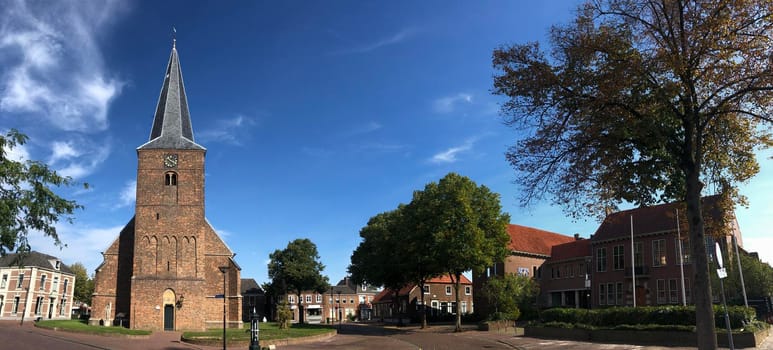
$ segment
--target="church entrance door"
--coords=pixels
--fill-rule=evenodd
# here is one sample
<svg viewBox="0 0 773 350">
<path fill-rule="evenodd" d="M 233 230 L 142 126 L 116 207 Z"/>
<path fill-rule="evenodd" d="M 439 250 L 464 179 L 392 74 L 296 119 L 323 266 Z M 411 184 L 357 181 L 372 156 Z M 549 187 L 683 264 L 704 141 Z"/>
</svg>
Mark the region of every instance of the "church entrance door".
<svg viewBox="0 0 773 350">
<path fill-rule="evenodd" d="M 174 329 L 174 306 L 172 305 L 165 305 L 164 308 L 164 330 L 167 331 L 173 331 Z"/>
</svg>

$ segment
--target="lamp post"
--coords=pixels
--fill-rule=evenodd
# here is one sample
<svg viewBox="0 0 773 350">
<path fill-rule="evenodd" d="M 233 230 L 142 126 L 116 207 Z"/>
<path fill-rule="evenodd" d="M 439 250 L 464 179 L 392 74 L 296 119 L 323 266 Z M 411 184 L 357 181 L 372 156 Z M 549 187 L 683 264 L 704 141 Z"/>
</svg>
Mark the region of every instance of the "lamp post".
<svg viewBox="0 0 773 350">
<path fill-rule="evenodd" d="M 226 350 L 226 281 L 227 271 L 229 270 L 229 266 L 222 266 L 218 268 L 223 275 L 223 350 Z"/>
</svg>

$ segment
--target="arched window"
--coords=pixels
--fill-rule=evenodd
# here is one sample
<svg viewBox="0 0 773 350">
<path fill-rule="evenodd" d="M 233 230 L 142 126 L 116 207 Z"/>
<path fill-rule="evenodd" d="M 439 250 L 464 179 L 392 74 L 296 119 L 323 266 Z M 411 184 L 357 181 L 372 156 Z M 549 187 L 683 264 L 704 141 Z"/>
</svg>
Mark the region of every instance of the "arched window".
<svg viewBox="0 0 773 350">
<path fill-rule="evenodd" d="M 168 186 L 177 186 L 177 174 L 173 172 L 167 172 L 165 175 L 165 185 Z"/>
</svg>

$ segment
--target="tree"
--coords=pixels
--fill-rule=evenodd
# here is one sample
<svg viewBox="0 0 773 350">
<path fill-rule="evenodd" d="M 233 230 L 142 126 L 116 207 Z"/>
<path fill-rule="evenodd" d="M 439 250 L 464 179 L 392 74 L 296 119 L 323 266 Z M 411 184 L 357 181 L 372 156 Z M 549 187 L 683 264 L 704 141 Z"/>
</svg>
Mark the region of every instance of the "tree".
<svg viewBox="0 0 773 350">
<path fill-rule="evenodd" d="M 69 266 L 75 275 L 75 280 L 73 289 L 74 295 L 74 300 L 86 303 L 91 305 L 91 299 L 94 289 L 94 281 L 90 278 L 84 265 L 78 261 Z"/>
<path fill-rule="evenodd" d="M 351 256 L 351 264 L 347 267 L 353 281 L 357 283 L 367 283 L 373 285 L 382 286 L 387 289 L 397 292 L 411 281 L 409 275 L 414 266 L 410 265 L 405 258 L 405 249 L 409 244 L 404 239 L 405 237 L 402 230 L 404 226 L 403 214 L 405 210 L 403 204 L 395 210 L 381 213 L 369 219 L 367 225 L 360 230 L 360 236 L 362 240 Z M 397 295 L 395 295 L 394 311 L 397 315 Z"/>
<path fill-rule="evenodd" d="M 416 212 L 414 221 L 421 224 L 415 227 L 418 236 L 432 237 L 433 242 L 432 247 L 435 261 L 442 270 L 448 273 L 454 283 L 456 306 L 460 305 L 460 281 L 463 273 L 472 270 L 482 270 L 496 262 L 504 259 L 508 252 L 507 248 L 510 238 L 506 231 L 510 218 L 508 214 L 502 213 L 498 194 L 491 192 L 486 186 L 478 186 L 469 178 L 453 173 L 449 173 L 437 183 L 433 182 L 426 185 L 423 191 L 415 193 L 411 205 Z M 461 331 L 461 312 L 457 312 L 455 332 Z"/>
<path fill-rule="evenodd" d="M 494 320 L 499 319 L 504 319 L 517 320 L 521 313 L 520 311 L 526 307 L 536 296 L 539 292 L 539 287 L 535 281 L 530 277 L 511 274 L 506 274 L 503 276 L 495 276 L 489 279 L 483 287 L 482 291 L 483 295 L 494 308 L 494 313 L 488 317 Z"/>
<path fill-rule="evenodd" d="M 315 291 L 319 293 L 323 293 L 327 290 L 329 285 L 328 278 L 320 273 L 326 268 L 319 260 L 320 258 L 315 244 L 308 239 L 298 239 L 289 242 L 286 248 L 282 250 L 275 250 L 270 256 L 270 261 L 268 265 L 268 272 L 273 284 L 277 285 L 285 292 L 293 292 L 298 296 L 299 323 L 304 323 L 304 312 L 302 296 L 302 291 Z"/>
<path fill-rule="evenodd" d="M 748 298 L 755 299 L 773 294 L 773 269 L 770 265 L 744 253 L 740 253 L 741 264 L 744 281 L 744 285 Z M 734 252 L 726 263 L 728 271 L 728 276 L 725 282 L 725 288 L 728 300 L 734 304 L 743 305 L 743 299 L 742 290 L 736 257 Z"/>
<path fill-rule="evenodd" d="M 37 161 L 18 161 L 8 158 L 9 151 L 14 148 L 25 144 L 29 137 L 12 128 L 4 136 L 0 134 L 0 256 L 15 250 L 21 253 L 31 251 L 28 241 L 28 234 L 30 230 L 39 231 L 54 240 L 55 245 L 62 246 L 55 225 L 62 218 L 71 224 L 73 220 L 72 214 L 75 210 L 84 208 L 72 200 L 65 199 L 54 193 L 52 187 L 65 187 L 75 185 L 74 181 L 69 177 L 61 176 L 44 164 Z"/>
<path fill-rule="evenodd" d="M 770 65 L 773 3 L 763 0 L 733 1 L 593 0 L 581 6 L 573 23 L 552 28 L 550 33 L 551 51 L 548 59 L 537 43 L 519 44 L 494 50 L 493 65 L 499 71 L 494 80 L 494 93 L 509 97 L 502 107 L 507 123 L 516 128 L 522 137 L 505 155 L 517 172 L 516 182 L 523 187 L 522 203 L 526 205 L 549 196 L 575 218 L 590 214 L 603 215 L 604 209 L 626 202 L 641 206 L 668 201 L 684 201 L 686 205 L 694 273 L 693 295 L 696 308 L 696 329 L 699 349 L 715 349 L 716 344 L 704 227 L 700 199 L 707 183 L 719 188 L 739 203 L 746 203 L 737 191 L 736 184 L 750 179 L 759 169 L 753 151 L 757 148 L 770 148 L 770 113 L 773 72 Z"/>
</svg>

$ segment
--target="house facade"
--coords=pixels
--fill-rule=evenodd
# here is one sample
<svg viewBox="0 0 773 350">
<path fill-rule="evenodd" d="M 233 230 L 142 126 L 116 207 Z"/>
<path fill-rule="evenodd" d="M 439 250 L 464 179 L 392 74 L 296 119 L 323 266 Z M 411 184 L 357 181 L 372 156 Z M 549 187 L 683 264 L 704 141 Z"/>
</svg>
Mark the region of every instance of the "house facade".
<svg viewBox="0 0 773 350">
<path fill-rule="evenodd" d="M 70 319 L 70 315 L 73 305 L 75 275 L 71 269 L 56 257 L 32 251 L 25 254 L 8 254 L 0 258 L 0 320 L 10 320 L 61 319 Z"/>
<path fill-rule="evenodd" d="M 416 320 L 420 319 L 421 313 L 422 293 L 424 302 L 427 306 L 426 310 L 428 318 L 439 318 L 450 315 L 454 315 L 458 312 L 469 314 L 474 311 L 473 284 L 468 278 L 462 275 L 460 286 L 460 304 L 457 308 L 456 295 L 453 282 L 449 276 L 444 275 L 428 280 L 425 284 L 423 290 L 416 284 L 411 284 L 398 290 L 396 294 L 394 290 L 385 289 L 375 296 L 373 303 L 373 318 L 388 321 L 395 321 L 399 319 Z"/>
<path fill-rule="evenodd" d="M 354 283 L 349 277 L 345 277 L 327 291 L 323 293 L 308 291 L 302 293 L 299 300 L 297 295 L 291 294 L 285 296 L 289 306 L 293 313 L 293 320 L 299 320 L 300 309 L 304 309 L 304 322 L 313 324 L 346 322 L 350 320 L 371 320 L 373 315 L 372 302 L 379 290 L 372 286 Z"/>
<path fill-rule="evenodd" d="M 90 324 L 112 324 L 117 319 L 135 329 L 162 330 L 201 330 L 224 326 L 223 313 L 226 312 L 227 327 L 242 327 L 242 305 L 240 267 L 233 259 L 234 253 L 217 234 L 205 217 L 205 148 L 195 142 L 177 50 L 173 43 L 148 141 L 137 148 L 137 170 L 135 214 L 113 242 L 103 253 L 103 262 L 96 269 Z"/>
<path fill-rule="evenodd" d="M 608 215 L 591 238 L 591 281 L 592 307 L 627 306 L 652 306 L 670 304 L 692 303 L 692 285 L 694 272 L 690 251 L 689 233 L 682 203 L 671 203 L 617 212 Z M 725 256 L 733 251 L 730 244 L 733 236 L 742 247 L 742 237 L 733 213 L 721 208 L 718 195 L 702 198 L 703 213 L 706 224 L 706 243 L 709 256 L 714 256 L 714 241 L 719 242 Z"/>
<path fill-rule="evenodd" d="M 503 276 L 507 274 L 514 274 L 539 278 L 542 273 L 541 265 L 550 257 L 552 246 L 575 241 L 575 237 L 519 225 L 511 224 L 506 228 L 510 238 L 509 247 L 510 253 L 503 262 L 497 263 L 483 271 L 477 271 L 473 273 L 473 286 L 476 311 L 487 316 L 491 311 L 488 303 L 483 296 L 482 290 L 488 279 L 494 276 Z"/>
<path fill-rule="evenodd" d="M 550 258 L 545 261 L 540 269 L 541 273 L 538 278 L 540 286 L 540 295 L 538 305 L 542 307 L 556 307 L 589 308 L 591 303 L 591 276 L 590 272 L 591 260 L 591 240 L 580 238 L 577 234 L 574 241 L 553 246 L 551 250 Z"/>
<path fill-rule="evenodd" d="M 256 317 L 261 320 L 266 316 L 265 308 L 266 304 L 266 296 L 264 292 L 254 279 L 251 278 L 247 279 L 242 278 L 241 283 L 242 309 L 242 321 L 249 324 L 253 311 L 256 313 Z"/>
</svg>

